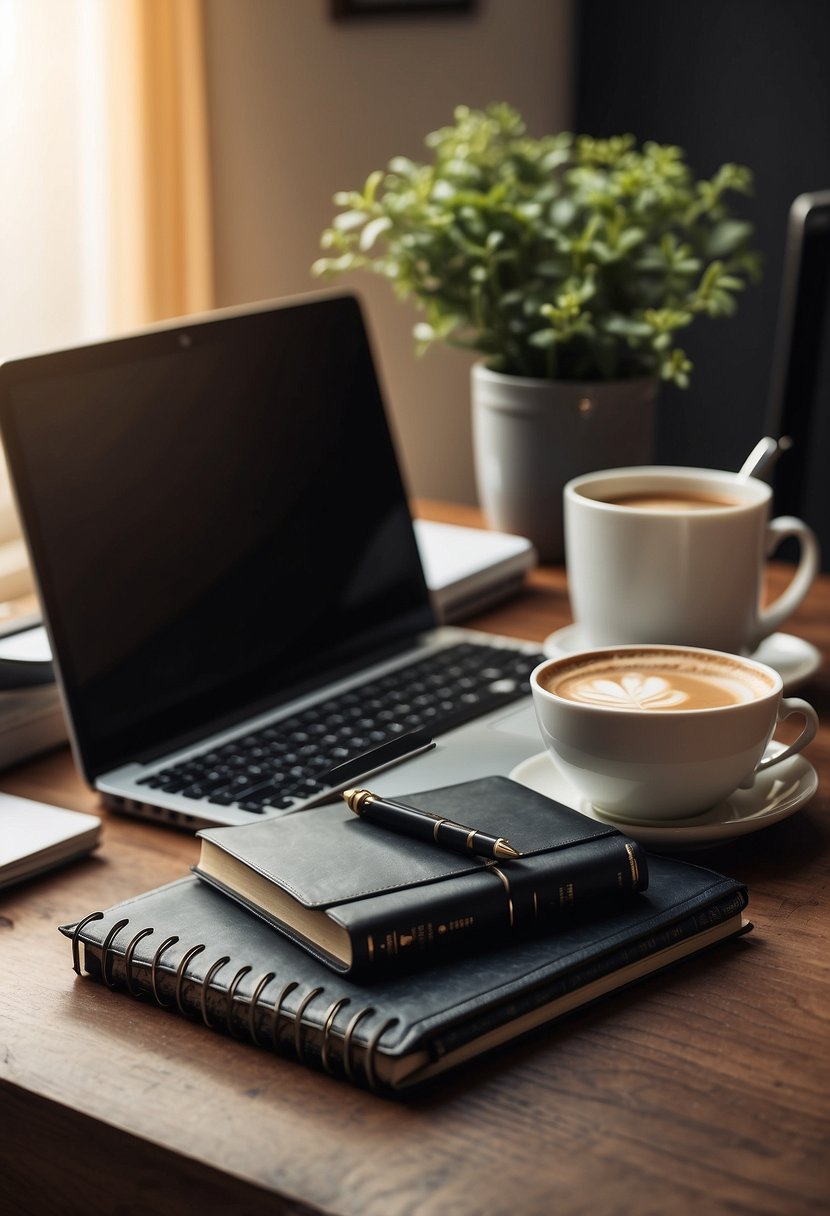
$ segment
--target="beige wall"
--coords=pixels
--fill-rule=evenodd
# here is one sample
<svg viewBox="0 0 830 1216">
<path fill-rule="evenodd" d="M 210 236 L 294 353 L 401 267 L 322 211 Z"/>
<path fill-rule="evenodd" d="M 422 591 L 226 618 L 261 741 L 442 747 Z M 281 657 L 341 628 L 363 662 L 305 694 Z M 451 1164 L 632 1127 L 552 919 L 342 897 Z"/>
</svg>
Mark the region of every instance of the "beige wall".
<svg viewBox="0 0 830 1216">
<path fill-rule="evenodd" d="M 368 173 L 399 153 L 422 158 L 424 134 L 450 121 L 455 105 L 507 101 L 520 109 L 535 135 L 568 127 L 570 116 L 570 0 L 480 0 L 473 14 L 428 14 L 335 21 L 330 16 L 331 0 L 206 0 L 208 77 L 214 205 L 217 304 L 226 305 L 317 290 L 321 286 L 308 269 L 319 253 L 319 236 L 334 215 L 333 193 L 362 185 Z M 470 441 L 468 378 L 471 359 L 465 352 L 436 349 L 416 361 L 410 340 L 415 311 L 397 302 L 388 283 L 356 274 L 338 284 L 356 290 L 364 299 L 401 456 L 412 492 L 467 503 L 475 500 Z"/>
</svg>

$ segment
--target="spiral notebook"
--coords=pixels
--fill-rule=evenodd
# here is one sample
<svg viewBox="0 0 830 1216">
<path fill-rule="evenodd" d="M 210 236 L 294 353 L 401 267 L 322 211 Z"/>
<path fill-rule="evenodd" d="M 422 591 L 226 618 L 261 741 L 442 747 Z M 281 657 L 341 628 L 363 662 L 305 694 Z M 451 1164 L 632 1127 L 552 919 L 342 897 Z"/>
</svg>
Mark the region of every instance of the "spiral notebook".
<svg viewBox="0 0 830 1216">
<path fill-rule="evenodd" d="M 352 1082 L 389 1094 L 409 1089 L 594 1000 L 745 930 L 746 888 L 737 882 L 684 862 L 651 857 L 649 890 L 632 904 L 553 935 L 473 954 L 463 960 L 373 984 L 355 984 L 336 974 L 245 909 L 191 875 L 60 929 L 71 940 L 74 969 L 135 997 L 145 997 L 174 1012 Z"/>
</svg>

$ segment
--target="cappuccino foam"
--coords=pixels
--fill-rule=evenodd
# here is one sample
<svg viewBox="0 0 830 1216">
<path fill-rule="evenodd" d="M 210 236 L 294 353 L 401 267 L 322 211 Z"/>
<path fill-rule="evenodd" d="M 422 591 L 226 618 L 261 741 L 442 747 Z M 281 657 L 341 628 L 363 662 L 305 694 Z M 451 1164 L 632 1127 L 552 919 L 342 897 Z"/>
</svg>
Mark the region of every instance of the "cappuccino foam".
<svg viewBox="0 0 830 1216">
<path fill-rule="evenodd" d="M 569 662 L 558 664 L 555 670 L 542 673 L 539 683 L 546 690 L 565 700 L 610 709 L 656 712 L 673 712 L 717 708 L 744 703 L 769 695 L 775 686 L 762 673 L 726 656 L 696 655 L 646 650 L 633 652 L 606 652 L 589 656 L 576 656 Z"/>
</svg>

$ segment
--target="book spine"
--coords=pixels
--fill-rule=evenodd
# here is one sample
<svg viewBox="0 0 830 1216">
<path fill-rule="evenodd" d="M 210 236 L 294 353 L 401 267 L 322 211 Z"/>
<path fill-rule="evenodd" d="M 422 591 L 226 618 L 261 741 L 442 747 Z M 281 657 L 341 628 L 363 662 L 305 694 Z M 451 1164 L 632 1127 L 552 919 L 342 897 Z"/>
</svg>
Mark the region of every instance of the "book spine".
<svg viewBox="0 0 830 1216">
<path fill-rule="evenodd" d="M 625 900 L 648 887 L 647 857 L 639 845 L 618 834 L 579 843 L 572 847 L 498 863 L 487 863 L 475 872 L 361 901 L 333 912 L 350 933 L 353 957 L 350 974 L 378 973 L 430 961 L 431 956 L 488 946 L 516 934 L 550 931 L 600 909 L 605 910 L 611 902 Z"/>
</svg>

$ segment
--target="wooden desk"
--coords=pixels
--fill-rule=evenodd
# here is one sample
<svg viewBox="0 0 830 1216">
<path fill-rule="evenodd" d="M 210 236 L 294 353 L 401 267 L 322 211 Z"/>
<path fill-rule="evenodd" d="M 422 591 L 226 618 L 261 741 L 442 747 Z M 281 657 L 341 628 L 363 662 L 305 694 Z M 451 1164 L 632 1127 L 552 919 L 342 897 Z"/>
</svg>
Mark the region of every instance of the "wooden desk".
<svg viewBox="0 0 830 1216">
<path fill-rule="evenodd" d="M 182 875 L 197 856 L 193 837 L 107 815 L 100 854 L 0 899 L 0 1207 L 11 1213 L 337 1213 L 364 1216 L 476 1216 L 494 1214 L 721 1213 L 784 1216 L 827 1212 L 830 1192 L 830 969 L 828 949 L 830 898 L 830 666 L 826 663 L 804 690 L 826 723 L 807 753 L 824 780 L 811 805 L 780 825 L 699 855 L 700 861 L 748 882 L 755 933 L 650 981 L 446 1079 L 432 1094 L 402 1103 L 386 1101 L 73 976 L 69 948 L 55 926 Z M 570 619 L 563 571 L 540 570 L 520 598 L 474 622 L 482 627 L 538 640 Z M 0 788 L 83 810 L 97 809 L 65 751 L 0 775 Z M 790 627 L 830 654 L 830 576 L 824 577 Z M 471 522 L 476 514 L 460 509 L 448 517 Z"/>
</svg>

